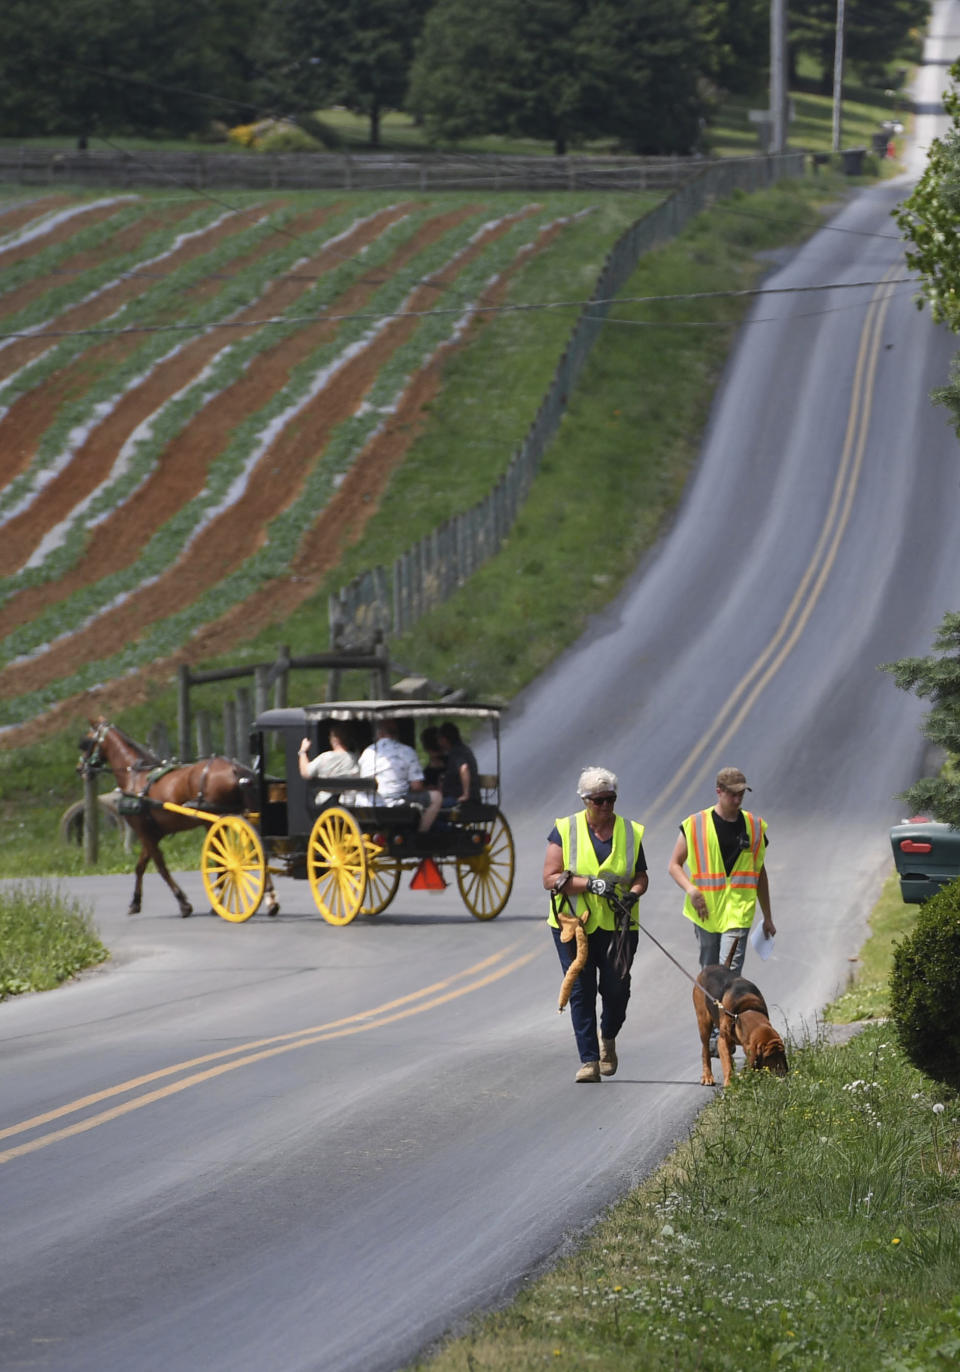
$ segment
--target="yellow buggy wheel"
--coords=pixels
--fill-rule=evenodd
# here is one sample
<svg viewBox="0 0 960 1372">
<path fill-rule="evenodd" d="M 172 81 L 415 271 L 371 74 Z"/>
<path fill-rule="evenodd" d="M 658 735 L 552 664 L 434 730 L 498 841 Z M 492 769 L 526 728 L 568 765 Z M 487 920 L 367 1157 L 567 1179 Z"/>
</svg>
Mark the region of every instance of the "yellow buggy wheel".
<svg viewBox="0 0 960 1372">
<path fill-rule="evenodd" d="M 315 822 L 308 841 L 307 854 L 307 874 L 317 907 L 325 920 L 333 925 L 344 925 L 352 921 L 360 909 L 367 883 L 368 866 L 366 848 L 357 822 L 349 812 L 334 806 L 323 811 Z"/>
<path fill-rule="evenodd" d="M 480 920 L 494 919 L 506 905 L 512 888 L 515 866 L 514 846 L 511 831 L 502 813 L 497 809 L 494 820 L 470 826 L 470 831 L 482 839 L 482 844 L 476 856 L 458 859 L 456 865 L 457 882 L 463 901 L 472 914 Z"/>
<path fill-rule="evenodd" d="M 214 912 L 230 922 L 242 922 L 250 918 L 259 906 L 265 889 L 266 866 L 262 844 L 256 830 L 244 819 L 234 814 L 217 818 L 207 831 L 201 852 L 201 867 L 204 886 Z"/>
<path fill-rule="evenodd" d="M 372 916 L 380 914 L 390 905 L 396 894 L 401 879 L 401 864 L 399 859 L 383 855 L 379 845 L 367 842 L 368 870 L 366 887 L 360 913 L 366 916 Z"/>
</svg>

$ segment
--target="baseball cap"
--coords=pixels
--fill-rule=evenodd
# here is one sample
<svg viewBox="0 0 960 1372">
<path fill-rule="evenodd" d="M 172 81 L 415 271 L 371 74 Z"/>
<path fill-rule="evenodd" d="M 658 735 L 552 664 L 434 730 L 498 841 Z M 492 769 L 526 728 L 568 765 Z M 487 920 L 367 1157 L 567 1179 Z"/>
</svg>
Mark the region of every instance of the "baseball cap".
<svg viewBox="0 0 960 1372">
<path fill-rule="evenodd" d="M 735 767 L 724 767 L 718 772 L 715 785 L 729 791 L 742 793 L 753 789 L 748 786 L 743 772 Z"/>
</svg>

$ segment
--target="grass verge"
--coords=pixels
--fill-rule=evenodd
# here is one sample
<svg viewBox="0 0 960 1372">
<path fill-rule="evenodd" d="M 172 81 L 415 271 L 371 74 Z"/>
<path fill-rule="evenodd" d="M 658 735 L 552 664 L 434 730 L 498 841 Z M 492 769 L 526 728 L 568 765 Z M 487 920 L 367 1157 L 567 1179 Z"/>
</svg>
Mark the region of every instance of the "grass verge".
<svg viewBox="0 0 960 1372">
<path fill-rule="evenodd" d="M 104 961 L 109 955 L 93 928 L 90 909 L 45 883 L 34 884 L 26 883 L 0 889 L 0 1001 L 13 994 L 51 989 L 86 968 Z"/>
<path fill-rule="evenodd" d="M 889 1012 L 889 977 L 894 946 L 902 937 L 913 929 L 918 907 L 903 902 L 898 875 L 894 872 L 887 879 L 869 921 L 870 935 L 860 951 L 856 965 L 852 966 L 849 984 L 843 994 L 825 1008 L 825 1018 L 832 1023 L 843 1024 L 885 1017 Z"/>
</svg>

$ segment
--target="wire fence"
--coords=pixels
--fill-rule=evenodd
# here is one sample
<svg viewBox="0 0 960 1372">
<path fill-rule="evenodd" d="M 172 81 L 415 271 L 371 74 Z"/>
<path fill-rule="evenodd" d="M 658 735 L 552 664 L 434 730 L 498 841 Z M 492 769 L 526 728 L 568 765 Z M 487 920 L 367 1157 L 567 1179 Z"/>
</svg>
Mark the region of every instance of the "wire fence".
<svg viewBox="0 0 960 1372">
<path fill-rule="evenodd" d="M 603 327 L 610 301 L 628 280 L 642 254 L 673 237 L 708 204 L 737 190 L 754 191 L 803 172 L 805 156 L 801 152 L 711 163 L 626 231 L 609 252 L 590 301 L 582 310 L 554 376 L 528 432 L 500 480 L 481 502 L 430 532 L 396 559 L 391 568 L 377 566 L 359 575 L 329 598 L 331 641 L 357 645 L 373 641 L 377 635 L 400 635 L 412 627 L 423 615 L 449 598 L 478 568 L 498 551 L 528 494 L 543 455 L 560 422 L 584 364 Z"/>
</svg>

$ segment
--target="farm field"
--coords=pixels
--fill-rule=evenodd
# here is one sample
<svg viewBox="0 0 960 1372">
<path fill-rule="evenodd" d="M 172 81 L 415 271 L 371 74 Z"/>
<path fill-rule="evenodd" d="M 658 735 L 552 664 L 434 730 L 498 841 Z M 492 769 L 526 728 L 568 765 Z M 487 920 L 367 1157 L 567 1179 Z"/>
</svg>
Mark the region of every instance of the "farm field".
<svg viewBox="0 0 960 1372">
<path fill-rule="evenodd" d="M 194 661 L 228 651 L 271 622 L 281 622 L 303 604 L 375 511 L 391 472 L 402 462 L 450 355 L 483 331 L 483 307 L 522 297 L 532 263 L 561 249 L 559 278 L 569 299 L 586 298 L 612 241 L 654 201 L 651 197 L 469 197 L 400 198 L 390 194 L 229 197 L 63 194 L 0 202 L 0 529 L 0 686 L 6 747 L 83 710 L 85 691 L 110 681 L 112 702 L 136 700 L 145 680 L 167 679 L 186 650 Z M 405 521 L 410 539 L 486 490 L 498 473 L 484 464 L 476 491 L 469 463 L 450 458 L 435 471 L 433 497 Z M 528 424 L 577 315 L 549 311 L 556 348 L 537 353 L 542 375 L 529 376 Z M 522 433 L 502 435 L 489 411 L 479 425 L 478 444 L 494 438 L 503 467 Z"/>
</svg>

